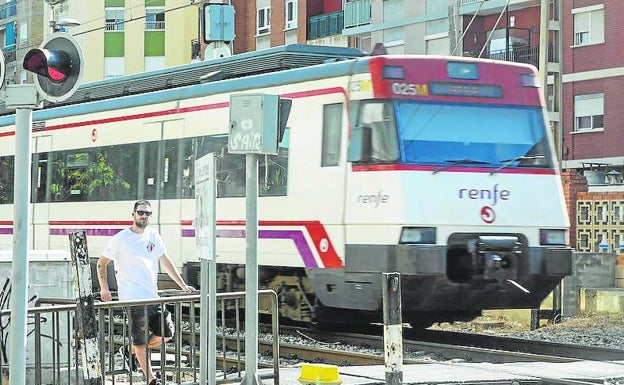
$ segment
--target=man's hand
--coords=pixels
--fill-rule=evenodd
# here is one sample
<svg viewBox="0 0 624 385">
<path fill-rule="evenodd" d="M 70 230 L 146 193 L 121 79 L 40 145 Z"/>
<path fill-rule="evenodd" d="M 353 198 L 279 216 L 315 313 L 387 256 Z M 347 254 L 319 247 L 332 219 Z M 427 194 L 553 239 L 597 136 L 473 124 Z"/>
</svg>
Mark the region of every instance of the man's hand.
<svg viewBox="0 0 624 385">
<path fill-rule="evenodd" d="M 100 294 L 101 299 L 103 302 L 107 302 L 112 300 L 112 295 L 109 289 L 101 289 Z"/>
<path fill-rule="evenodd" d="M 184 292 L 189 293 L 196 291 L 196 289 L 192 286 L 185 284 L 181 287 Z"/>
</svg>

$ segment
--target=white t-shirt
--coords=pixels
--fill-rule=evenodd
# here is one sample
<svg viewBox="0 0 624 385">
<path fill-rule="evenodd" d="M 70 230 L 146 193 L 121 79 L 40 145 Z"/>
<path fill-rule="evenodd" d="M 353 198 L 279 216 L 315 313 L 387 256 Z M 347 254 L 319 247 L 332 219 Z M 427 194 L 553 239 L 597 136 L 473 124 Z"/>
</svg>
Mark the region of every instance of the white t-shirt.
<svg viewBox="0 0 624 385">
<path fill-rule="evenodd" d="M 118 289 L 119 300 L 153 299 L 158 297 L 157 279 L 159 268 L 159 257 L 166 253 L 166 248 L 160 234 L 154 229 L 147 227 L 142 234 L 135 233 L 129 227 L 116 234 L 110 239 L 102 253 L 104 257 L 114 261 L 115 271 Z"/>
</svg>

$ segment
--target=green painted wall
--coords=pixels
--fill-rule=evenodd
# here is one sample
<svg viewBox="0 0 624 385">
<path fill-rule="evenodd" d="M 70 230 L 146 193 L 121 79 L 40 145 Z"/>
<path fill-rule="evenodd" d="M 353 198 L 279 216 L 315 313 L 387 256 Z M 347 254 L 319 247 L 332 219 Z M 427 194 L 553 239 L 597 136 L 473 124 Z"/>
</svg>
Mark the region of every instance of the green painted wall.
<svg viewBox="0 0 624 385">
<path fill-rule="evenodd" d="M 165 31 L 145 31 L 145 41 L 144 56 L 165 56 Z"/>
<path fill-rule="evenodd" d="M 124 32 L 110 32 L 103 35 L 105 39 L 104 50 L 104 57 L 125 57 Z"/>
<path fill-rule="evenodd" d="M 105 0 L 105 7 L 124 7 L 125 5 L 125 0 Z"/>
</svg>

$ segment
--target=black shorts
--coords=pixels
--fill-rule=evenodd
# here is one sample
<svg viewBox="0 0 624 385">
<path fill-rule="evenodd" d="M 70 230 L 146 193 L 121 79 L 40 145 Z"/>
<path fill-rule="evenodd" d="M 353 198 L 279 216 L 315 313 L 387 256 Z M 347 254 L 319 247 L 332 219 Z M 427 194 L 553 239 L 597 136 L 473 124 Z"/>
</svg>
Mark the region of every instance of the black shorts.
<svg viewBox="0 0 624 385">
<path fill-rule="evenodd" d="M 166 306 L 156 305 L 148 305 L 144 306 L 135 306 L 131 307 L 130 318 L 130 330 L 133 344 L 138 345 L 143 345 L 147 343 L 152 335 L 163 337 L 172 337 L 174 328 L 172 320 L 171 313 L 167 310 Z M 145 333 L 146 327 L 146 323 L 148 328 L 148 334 Z M 145 321 L 147 316 L 147 323 Z"/>
</svg>

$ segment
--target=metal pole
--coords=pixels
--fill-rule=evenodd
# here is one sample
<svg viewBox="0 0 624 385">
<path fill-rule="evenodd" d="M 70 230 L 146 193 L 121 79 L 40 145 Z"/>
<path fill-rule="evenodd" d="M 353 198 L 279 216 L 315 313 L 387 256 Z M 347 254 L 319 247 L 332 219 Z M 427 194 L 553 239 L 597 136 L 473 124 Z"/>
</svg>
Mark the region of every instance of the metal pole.
<svg viewBox="0 0 624 385">
<path fill-rule="evenodd" d="M 208 359 L 200 361 L 200 385 L 216 385 L 216 247 L 216 185 L 215 156 L 213 152 L 195 161 L 196 208 L 195 227 L 196 244 L 200 259 L 200 354 Z"/>
<path fill-rule="evenodd" d="M 257 251 L 258 229 L 257 217 L 258 177 L 258 155 L 254 153 L 246 153 L 246 254 L 245 277 L 245 374 L 243 379 L 243 383 L 249 385 L 253 385 L 261 383 L 257 377 L 258 341 L 258 270 Z"/>
<path fill-rule="evenodd" d="M 548 23 L 548 4 L 549 0 L 541 0 L 540 24 L 539 55 L 539 69 L 540 83 L 543 89 L 544 98 L 546 98 L 548 68 L 547 70 L 549 32 Z"/>
<path fill-rule="evenodd" d="M 212 253 L 208 262 L 208 277 L 209 281 L 208 292 L 208 310 L 209 314 L 208 321 L 208 331 L 210 332 L 208 340 L 208 350 L 210 359 L 208 362 L 208 385 L 216 385 L 216 361 L 217 351 L 216 347 L 217 343 L 217 291 L 216 244 L 216 178 L 215 159 L 213 154 L 213 163 L 211 178 L 213 182 L 210 187 L 212 188 L 212 201 L 208 203 L 211 205 L 211 237 L 210 241 L 211 245 L 210 249 Z"/>
<path fill-rule="evenodd" d="M 26 365 L 27 320 L 28 254 L 29 227 L 28 229 L 30 188 L 31 178 L 31 146 L 32 110 L 25 108 L 17 108 L 15 116 L 15 134 L 14 189 L 14 212 L 13 253 L 11 283 L 11 306 L 10 346 L 9 367 L 10 372 L 9 385 L 22 385 L 26 383 L 25 373 Z"/>
<path fill-rule="evenodd" d="M 384 335 L 384 352 L 385 374 L 385 383 L 391 385 L 397 385 L 402 384 L 403 376 L 402 368 L 403 358 L 402 331 L 402 317 L 401 286 L 400 273 L 383 273 L 382 289 L 383 307 Z"/>
</svg>

